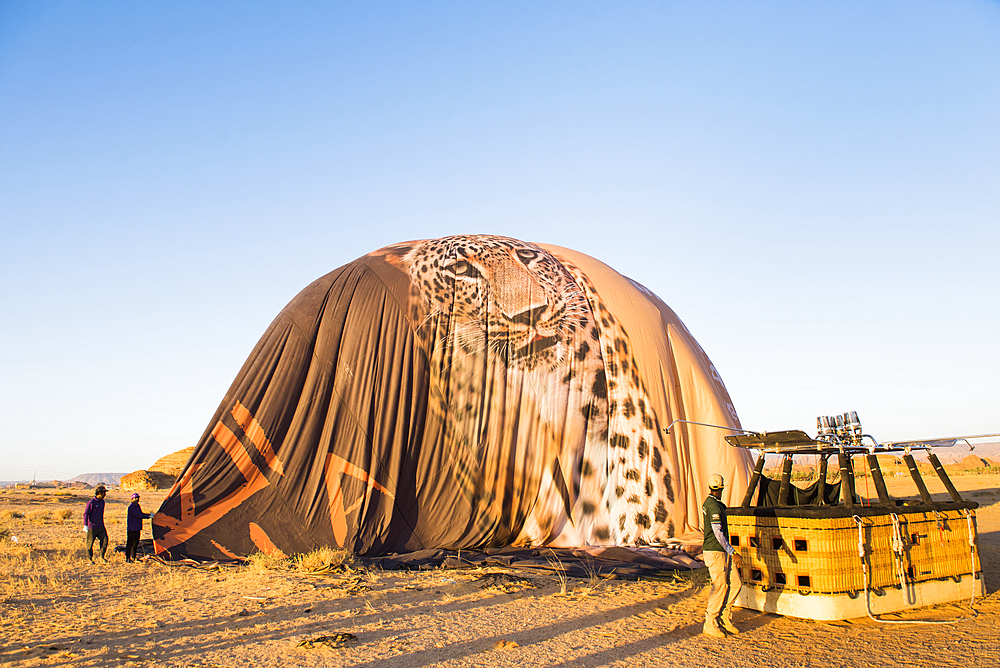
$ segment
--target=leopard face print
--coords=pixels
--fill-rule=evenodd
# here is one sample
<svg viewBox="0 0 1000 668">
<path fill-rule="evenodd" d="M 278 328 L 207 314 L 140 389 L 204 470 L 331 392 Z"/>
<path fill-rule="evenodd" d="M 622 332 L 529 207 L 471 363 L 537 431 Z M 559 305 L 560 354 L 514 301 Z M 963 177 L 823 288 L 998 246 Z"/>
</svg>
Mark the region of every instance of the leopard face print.
<svg viewBox="0 0 1000 668">
<path fill-rule="evenodd" d="M 601 544 L 638 545 L 662 543 L 673 535 L 671 468 L 659 434 L 659 428 L 631 356 L 628 335 L 606 307 L 591 282 L 576 266 L 536 245 L 493 235 L 464 235 L 395 246 L 378 252 L 408 275 L 411 283 L 410 315 L 419 339 L 429 353 L 432 378 L 431 412 L 446 425 L 446 438 L 460 445 L 453 454 L 465 495 L 478 503 L 496 504 L 505 526 L 481 526 L 484 536 L 501 536 L 516 544 Z M 493 485 L 513 465 L 526 481 L 514 492 Z M 503 496 L 524 491 L 533 498 L 510 499 Z"/>
</svg>

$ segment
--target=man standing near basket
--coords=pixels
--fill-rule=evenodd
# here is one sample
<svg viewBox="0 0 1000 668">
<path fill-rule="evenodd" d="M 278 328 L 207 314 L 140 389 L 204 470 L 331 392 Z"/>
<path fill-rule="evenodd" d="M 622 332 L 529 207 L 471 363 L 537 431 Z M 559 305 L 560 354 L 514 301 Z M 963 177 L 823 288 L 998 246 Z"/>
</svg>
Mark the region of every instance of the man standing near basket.
<svg viewBox="0 0 1000 668">
<path fill-rule="evenodd" d="M 712 637 L 723 638 L 728 634 L 734 635 L 740 632 L 732 623 L 732 606 L 742 587 L 739 569 L 742 565 L 740 557 L 728 541 L 728 527 L 726 505 L 720 500 L 725 485 L 723 477 L 718 474 L 712 474 L 709 479 L 709 494 L 703 505 L 704 542 L 703 547 L 703 557 L 711 578 L 711 586 L 706 607 L 706 617 L 702 633 Z"/>
</svg>

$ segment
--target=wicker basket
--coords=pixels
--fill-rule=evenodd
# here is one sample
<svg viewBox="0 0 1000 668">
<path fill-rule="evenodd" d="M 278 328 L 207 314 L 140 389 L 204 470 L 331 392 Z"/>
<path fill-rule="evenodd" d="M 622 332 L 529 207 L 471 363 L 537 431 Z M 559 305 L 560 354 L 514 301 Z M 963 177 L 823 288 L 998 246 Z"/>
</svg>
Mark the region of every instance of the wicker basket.
<svg viewBox="0 0 1000 668">
<path fill-rule="evenodd" d="M 779 588 L 803 593 L 854 594 L 865 589 L 864 573 L 859 555 L 859 527 L 853 517 L 776 517 L 745 515 L 729 515 L 728 521 L 731 543 L 743 559 L 741 577 L 745 583 L 767 589 Z M 869 515 L 859 518 L 862 524 L 861 534 L 872 590 L 947 578 L 956 578 L 981 571 L 977 550 L 970 548 L 969 528 L 976 539 L 975 511 L 960 509 L 931 512 L 904 512 Z"/>
</svg>

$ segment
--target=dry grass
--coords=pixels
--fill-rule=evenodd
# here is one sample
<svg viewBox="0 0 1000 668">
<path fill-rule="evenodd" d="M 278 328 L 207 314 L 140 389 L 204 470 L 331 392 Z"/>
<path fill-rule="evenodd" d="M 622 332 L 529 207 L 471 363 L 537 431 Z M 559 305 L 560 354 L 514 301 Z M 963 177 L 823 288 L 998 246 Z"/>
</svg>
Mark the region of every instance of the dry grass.
<svg viewBox="0 0 1000 668">
<path fill-rule="evenodd" d="M 614 577 L 613 572 L 603 576 L 599 574 L 593 564 L 588 564 L 584 567 L 588 574 L 587 579 L 574 588 L 573 594 L 582 597 L 597 594 L 601 587 Z"/>
<path fill-rule="evenodd" d="M 250 555 L 243 564 L 241 570 L 250 573 L 259 573 L 290 571 L 314 574 L 327 574 L 351 566 L 354 562 L 354 555 L 348 551 L 324 547 L 311 552 L 287 557 L 269 555 L 259 551 Z"/>
<path fill-rule="evenodd" d="M 29 520 L 36 523 L 46 523 L 52 519 L 52 515 L 49 511 L 41 510 L 35 510 L 29 512 L 28 517 Z"/>
<path fill-rule="evenodd" d="M 553 559 L 549 559 L 548 561 L 550 568 L 554 571 L 559 583 L 559 592 L 555 595 L 566 596 L 568 593 L 569 580 L 565 570 L 565 568 L 560 559 L 556 557 Z"/>
<path fill-rule="evenodd" d="M 22 541 L 14 542 L 10 530 L 6 529 L 7 535 L 0 545 L 0 600 L 6 601 L 56 589 L 66 584 L 68 575 L 67 566 L 83 557 L 82 541 L 66 538 L 43 549 L 39 549 Z"/>
<path fill-rule="evenodd" d="M 259 551 L 250 555 L 245 561 L 243 565 L 243 570 L 252 573 L 262 573 L 272 571 L 286 571 L 291 570 L 294 566 L 293 559 L 286 557 L 272 556 Z"/>
<path fill-rule="evenodd" d="M 328 573 L 353 564 L 354 556 L 350 551 L 333 549 L 328 547 L 322 547 L 312 552 L 299 555 L 295 558 L 297 568 L 300 572 L 309 573 Z"/>
</svg>

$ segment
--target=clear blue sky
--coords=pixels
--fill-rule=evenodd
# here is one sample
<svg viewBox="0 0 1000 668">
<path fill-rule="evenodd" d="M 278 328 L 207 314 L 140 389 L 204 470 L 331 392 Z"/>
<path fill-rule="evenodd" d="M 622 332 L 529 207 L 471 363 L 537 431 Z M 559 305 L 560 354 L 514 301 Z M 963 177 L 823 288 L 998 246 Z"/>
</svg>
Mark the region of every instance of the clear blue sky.
<svg viewBox="0 0 1000 668">
<path fill-rule="evenodd" d="M 1000 4 L 993 2 L 813 2 L 477 3 L 5 2 L 0 9 L 0 479 L 67 477 L 89 471 L 132 471 L 196 442 L 255 342 L 284 305 L 310 281 L 347 262 L 392 242 L 462 233 L 493 233 L 566 246 L 594 256 L 653 290 L 678 313 L 717 365 L 746 428 L 815 430 L 815 415 L 857 410 L 867 430 L 881 440 L 1000 431 Z"/>
</svg>

